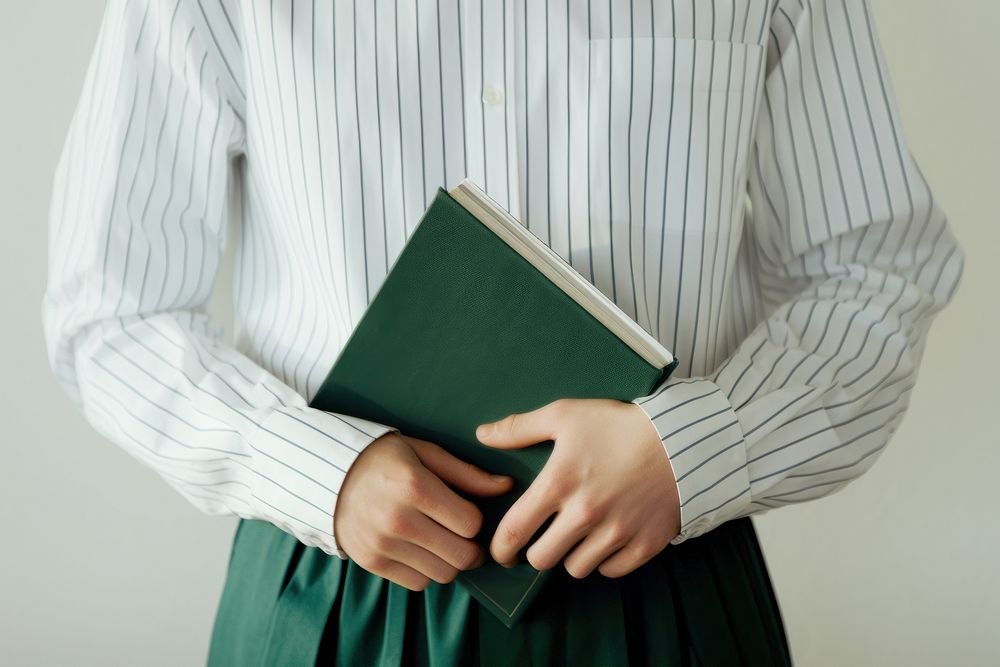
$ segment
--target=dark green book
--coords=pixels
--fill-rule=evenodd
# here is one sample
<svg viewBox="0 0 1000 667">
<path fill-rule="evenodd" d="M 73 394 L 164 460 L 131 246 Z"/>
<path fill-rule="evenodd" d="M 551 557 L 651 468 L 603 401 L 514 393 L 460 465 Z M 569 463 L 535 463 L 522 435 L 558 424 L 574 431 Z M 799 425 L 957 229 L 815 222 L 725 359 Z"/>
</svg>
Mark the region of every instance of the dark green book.
<svg viewBox="0 0 1000 667">
<path fill-rule="evenodd" d="M 493 499 L 461 493 L 484 512 L 483 528 L 476 539 L 486 549 L 502 517 L 538 474 L 553 449 L 552 440 L 519 450 L 497 450 L 477 442 L 475 427 L 515 412 L 529 411 L 560 398 L 609 398 L 627 401 L 651 393 L 677 365 L 674 357 L 600 291 L 467 178 L 449 191 L 440 187 L 339 356 L 311 405 L 323 410 L 356 416 L 399 428 L 402 433 L 439 444 L 458 457 L 495 473 L 513 476 L 513 490 Z M 508 570 L 489 558 L 483 566 L 460 573 L 456 581 L 511 628 L 537 596 L 551 570 L 537 571 L 525 560 L 526 546 L 519 554 L 519 563 Z M 537 539 L 551 523 L 551 517 L 531 539 Z"/>
</svg>

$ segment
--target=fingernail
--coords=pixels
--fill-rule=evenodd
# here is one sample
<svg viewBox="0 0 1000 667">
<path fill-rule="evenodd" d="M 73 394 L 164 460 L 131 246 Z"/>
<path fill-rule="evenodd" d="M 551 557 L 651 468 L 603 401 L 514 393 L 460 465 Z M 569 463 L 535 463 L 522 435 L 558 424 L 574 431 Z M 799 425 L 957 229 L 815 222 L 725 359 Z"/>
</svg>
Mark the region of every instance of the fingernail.
<svg viewBox="0 0 1000 667">
<path fill-rule="evenodd" d="M 501 482 L 510 479 L 510 477 L 506 475 L 496 474 L 490 474 L 491 479 L 496 482 Z"/>
<path fill-rule="evenodd" d="M 476 432 L 476 437 L 480 439 L 487 436 L 490 428 L 490 424 L 482 424 L 477 427 Z"/>
</svg>

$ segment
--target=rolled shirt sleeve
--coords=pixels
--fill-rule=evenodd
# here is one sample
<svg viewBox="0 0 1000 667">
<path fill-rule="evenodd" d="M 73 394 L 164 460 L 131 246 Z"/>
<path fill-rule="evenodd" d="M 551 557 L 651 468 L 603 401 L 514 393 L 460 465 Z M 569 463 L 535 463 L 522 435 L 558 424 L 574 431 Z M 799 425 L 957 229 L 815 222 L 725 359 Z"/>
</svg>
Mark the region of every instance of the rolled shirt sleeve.
<svg viewBox="0 0 1000 667">
<path fill-rule="evenodd" d="M 236 159 L 245 149 L 238 37 L 219 2 L 111 0 L 108 5 L 55 174 L 50 221 L 48 281 L 42 310 L 49 360 L 62 387 L 96 429 L 154 471 L 202 512 L 265 520 L 329 554 L 347 558 L 333 536 L 333 514 L 346 471 L 368 445 L 394 427 L 312 409 L 300 394 L 243 354 L 222 342 L 221 330 L 204 313 L 223 252 L 228 187 Z"/>
<path fill-rule="evenodd" d="M 964 254 L 906 144 L 883 55 L 867 0 L 819 0 L 808 3 L 780 0 L 771 20 L 769 50 L 747 189 L 753 207 L 742 241 L 749 244 L 767 315 L 733 346 L 734 352 L 708 374 L 670 379 L 650 395 L 635 400 L 658 431 L 676 477 L 681 505 L 681 531 L 670 543 L 677 544 L 735 518 L 828 495 L 846 486 L 873 465 L 907 410 L 932 318 L 951 300 L 963 272 Z"/>
</svg>

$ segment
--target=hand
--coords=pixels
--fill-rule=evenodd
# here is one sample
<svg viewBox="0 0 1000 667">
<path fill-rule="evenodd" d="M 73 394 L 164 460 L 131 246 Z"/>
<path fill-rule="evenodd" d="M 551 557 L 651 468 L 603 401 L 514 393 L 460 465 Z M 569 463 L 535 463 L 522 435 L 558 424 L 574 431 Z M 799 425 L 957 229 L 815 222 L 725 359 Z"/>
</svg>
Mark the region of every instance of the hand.
<svg viewBox="0 0 1000 667">
<path fill-rule="evenodd" d="M 607 577 L 621 577 L 642 565 L 665 548 L 681 529 L 678 492 L 671 464 L 654 426 L 638 405 L 609 399 L 561 399 L 531 412 L 510 415 L 502 420 L 480 426 L 475 435 L 485 445 L 505 449 L 523 447 L 553 439 L 554 449 L 541 472 L 501 520 L 489 548 L 494 559 L 508 568 L 516 563 L 516 555 L 554 511 L 558 516 L 526 552 L 528 562 L 539 571 L 553 567 L 572 549 L 564 564 L 571 577 L 585 578 L 595 567 Z"/>
<path fill-rule="evenodd" d="M 445 481 L 467 492 L 485 496 L 499 495 L 512 489 L 513 481 L 509 476 L 493 476 L 481 469 L 452 455 L 436 444 L 389 432 L 368 445 L 350 467 L 341 488 L 334 518 L 334 533 L 338 543 L 348 556 L 366 570 L 414 591 L 424 590 L 431 579 L 441 583 L 450 583 L 460 571 L 481 566 L 487 555 L 473 539 L 481 529 L 483 517 L 476 505 L 458 495 Z"/>
</svg>

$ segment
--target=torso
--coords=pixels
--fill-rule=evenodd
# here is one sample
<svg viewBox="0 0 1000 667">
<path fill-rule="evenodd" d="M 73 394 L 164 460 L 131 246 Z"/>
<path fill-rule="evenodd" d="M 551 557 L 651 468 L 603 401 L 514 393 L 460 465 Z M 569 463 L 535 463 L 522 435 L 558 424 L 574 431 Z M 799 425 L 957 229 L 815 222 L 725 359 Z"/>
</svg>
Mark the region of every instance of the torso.
<svg viewBox="0 0 1000 667">
<path fill-rule="evenodd" d="M 753 248 L 744 232 L 747 176 L 766 60 L 770 13 L 768 0 L 719 0 L 588 3 L 486 2 L 308 3 L 294 0 L 290 3 L 245 3 L 231 17 L 241 40 L 247 129 L 244 231 L 237 256 L 236 308 L 243 326 L 240 349 L 307 396 L 312 395 L 439 186 L 447 189 L 466 176 L 474 180 L 679 357 L 679 373 L 696 374 L 715 367 L 763 314 L 753 273 Z"/>
</svg>

